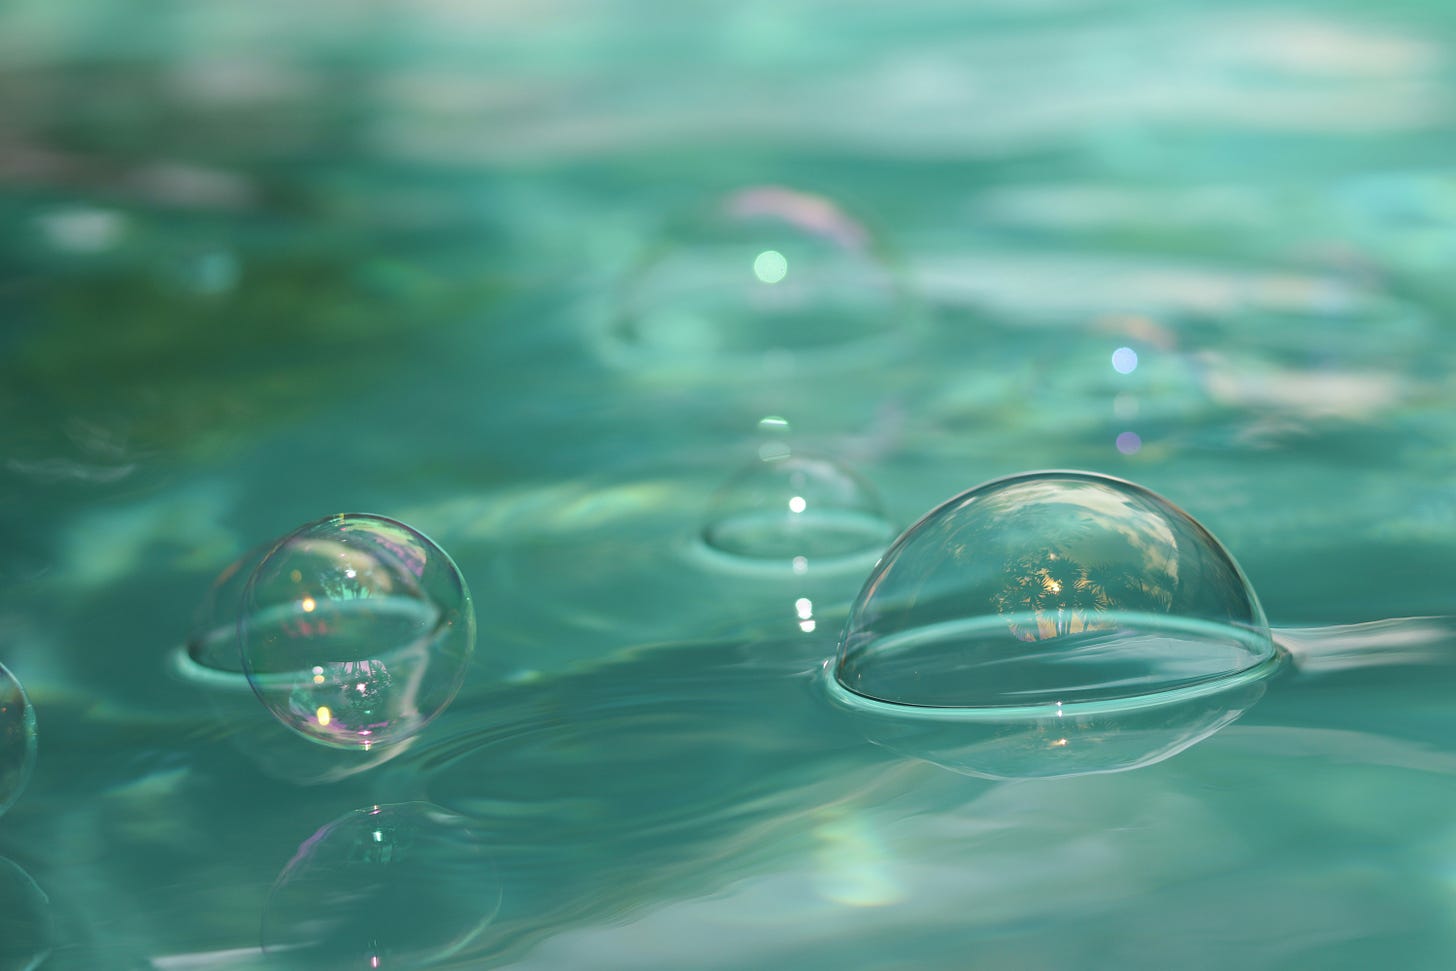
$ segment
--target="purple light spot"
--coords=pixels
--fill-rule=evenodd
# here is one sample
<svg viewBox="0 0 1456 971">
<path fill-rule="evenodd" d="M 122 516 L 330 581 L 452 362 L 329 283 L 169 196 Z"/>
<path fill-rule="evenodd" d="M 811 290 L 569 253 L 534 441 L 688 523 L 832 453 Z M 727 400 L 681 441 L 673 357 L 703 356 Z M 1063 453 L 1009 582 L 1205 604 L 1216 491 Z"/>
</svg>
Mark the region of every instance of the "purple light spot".
<svg viewBox="0 0 1456 971">
<path fill-rule="evenodd" d="M 1116 438 L 1115 442 L 1117 450 L 1125 455 L 1132 455 L 1140 450 L 1142 443 L 1140 437 L 1135 432 L 1127 431 L 1119 434 Z"/>
</svg>

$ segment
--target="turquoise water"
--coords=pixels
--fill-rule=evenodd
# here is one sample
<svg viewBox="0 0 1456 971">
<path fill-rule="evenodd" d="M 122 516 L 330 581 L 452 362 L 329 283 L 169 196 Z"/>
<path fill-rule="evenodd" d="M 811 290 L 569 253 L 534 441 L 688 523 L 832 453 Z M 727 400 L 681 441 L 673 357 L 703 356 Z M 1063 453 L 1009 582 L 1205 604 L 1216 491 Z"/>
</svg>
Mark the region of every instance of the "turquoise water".
<svg viewBox="0 0 1456 971">
<path fill-rule="evenodd" d="M 1456 251 L 1452 13 L 1440 4 L 754 3 L 703 10 L 660 3 L 316 5 L 14 0 L 0 14 L 0 661 L 25 684 L 39 727 L 34 775 L 0 820 L 0 969 L 369 968 L 679 969 L 1448 968 L 1456 954 L 1455 714 L 1456 399 L 1450 258 Z M 1139 711 L 966 726 L 844 707 L 822 672 L 876 557 L 858 546 L 984 480 L 1038 468 L 1085 468 L 1142 483 L 1191 513 L 1238 559 L 1286 654 L 1268 677 Z M 279 728 L 249 689 L 224 634 L 192 619 L 221 570 L 261 542 L 343 510 L 376 512 L 418 527 L 453 556 L 473 595 L 478 644 L 455 702 L 403 749 L 352 753 L 310 744 Z M 725 511 L 756 508 L 743 471 L 787 451 L 848 470 L 839 534 L 800 571 L 753 524 L 710 545 Z M 779 224 L 763 242 L 734 221 L 768 212 Z"/>
</svg>

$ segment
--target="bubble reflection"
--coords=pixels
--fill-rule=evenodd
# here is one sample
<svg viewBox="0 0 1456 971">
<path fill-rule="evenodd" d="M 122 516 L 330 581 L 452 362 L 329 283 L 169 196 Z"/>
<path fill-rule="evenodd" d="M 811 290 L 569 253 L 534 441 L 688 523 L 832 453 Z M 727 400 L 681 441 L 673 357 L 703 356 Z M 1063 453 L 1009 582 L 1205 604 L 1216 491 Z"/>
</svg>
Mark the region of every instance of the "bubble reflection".
<svg viewBox="0 0 1456 971">
<path fill-rule="evenodd" d="M 1131 771 L 1159 763 L 1203 741 L 1238 719 L 1264 695 L 1266 683 L 1256 679 L 1225 682 L 1207 693 L 1172 695 L 1143 704 L 1102 709 L 1054 707 L 1040 716 L 1015 713 L 1001 715 L 992 710 L 928 709 L 874 702 L 842 689 L 827 672 L 821 682 L 832 705 L 849 716 L 866 740 L 890 750 L 965 775 L 994 780 L 1053 778 Z"/>
<path fill-rule="evenodd" d="M 261 934 L 264 951 L 278 966 L 310 971 L 359 971 L 377 968 L 424 969 L 451 957 L 476 939 L 495 917 L 501 902 L 501 885 L 483 837 L 465 818 L 427 803 L 377 805 L 351 812 L 326 825 L 303 842 L 274 885 L 266 904 Z"/>
</svg>

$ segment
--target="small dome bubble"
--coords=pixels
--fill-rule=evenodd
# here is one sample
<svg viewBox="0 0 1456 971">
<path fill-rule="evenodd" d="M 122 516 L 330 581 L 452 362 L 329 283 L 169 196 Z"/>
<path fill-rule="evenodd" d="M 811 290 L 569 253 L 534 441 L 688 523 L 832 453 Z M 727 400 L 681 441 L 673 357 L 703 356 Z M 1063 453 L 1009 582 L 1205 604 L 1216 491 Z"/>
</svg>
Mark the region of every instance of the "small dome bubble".
<svg viewBox="0 0 1456 971">
<path fill-rule="evenodd" d="M 754 461 L 727 481 L 711 500 L 701 540 L 710 551 L 741 561 L 781 567 L 799 573 L 879 555 L 894 533 L 875 492 L 868 483 L 840 464 L 829 459 L 771 452 L 768 458 Z"/>
<path fill-rule="evenodd" d="M 342 514 L 300 527 L 278 542 L 253 571 L 243 596 L 238 625 L 242 667 L 257 696 L 282 723 L 312 740 L 335 747 L 366 749 L 410 738 L 447 706 L 459 688 L 474 646 L 475 614 L 465 582 L 449 556 L 429 539 L 403 523 L 373 515 Z"/>
<path fill-rule="evenodd" d="M 716 365 L 743 355 L 755 358 L 767 352 L 815 352 L 863 344 L 896 332 L 908 320 L 903 289 L 868 230 L 829 198 L 779 186 L 753 186 L 726 195 L 699 218 L 674 231 L 626 278 L 620 304 L 606 331 L 606 350 L 612 358 L 634 365 L 659 362 L 679 370 L 689 362 Z"/>
<path fill-rule="evenodd" d="M 24 789 L 29 779 L 34 765 L 36 752 L 36 724 L 34 711 L 22 686 L 10 671 L 0 664 L 0 814 L 8 809 Z"/>
<path fill-rule="evenodd" d="M 1239 566 L 1210 533 L 1179 508 L 1143 487 L 1084 471 L 1023 474 L 982 485 L 943 503 L 895 541 L 863 586 L 841 639 L 833 675 L 840 686 L 858 695 L 892 704 L 938 708 L 1047 711 L 1104 710 L 1164 692 L 1215 690 L 1264 670 L 1277 655 L 1262 610 Z"/>
</svg>

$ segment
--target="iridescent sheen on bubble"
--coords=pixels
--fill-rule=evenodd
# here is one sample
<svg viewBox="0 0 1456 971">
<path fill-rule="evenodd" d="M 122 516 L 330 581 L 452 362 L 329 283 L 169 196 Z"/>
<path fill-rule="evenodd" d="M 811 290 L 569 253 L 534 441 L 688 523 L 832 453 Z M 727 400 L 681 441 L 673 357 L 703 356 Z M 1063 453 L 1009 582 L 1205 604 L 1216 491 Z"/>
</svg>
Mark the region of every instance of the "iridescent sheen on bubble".
<svg viewBox="0 0 1456 971">
<path fill-rule="evenodd" d="M 875 700 L 913 706 L 1006 709 L 1106 703 L 1220 682 L 1257 669 L 1276 654 L 1258 599 L 1234 560 L 1210 533 L 1179 508 L 1140 486 L 1090 472 L 1029 473 L 988 483 L 945 502 L 896 540 L 864 585 L 841 640 L 834 674 L 843 688 Z"/>
<path fill-rule="evenodd" d="M 458 690 L 474 646 L 475 616 L 466 584 L 450 557 L 428 538 L 403 523 L 373 515 L 343 513 L 302 527 L 280 540 L 255 568 L 246 588 L 238 624 L 242 667 L 256 694 L 282 723 L 308 738 L 335 747 L 368 749 L 410 738 L 447 706 Z"/>
<path fill-rule="evenodd" d="M 36 753 L 36 723 L 34 711 L 22 686 L 10 671 L 0 664 L 0 814 L 13 804 L 25 787 L 33 770 Z"/>
</svg>

